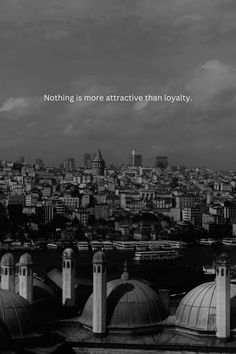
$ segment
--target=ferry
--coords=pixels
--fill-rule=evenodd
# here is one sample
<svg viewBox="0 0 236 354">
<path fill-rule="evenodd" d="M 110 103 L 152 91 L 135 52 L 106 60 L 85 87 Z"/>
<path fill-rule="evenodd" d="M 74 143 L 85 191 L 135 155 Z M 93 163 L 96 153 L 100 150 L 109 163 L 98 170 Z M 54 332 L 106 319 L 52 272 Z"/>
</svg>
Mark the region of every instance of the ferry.
<svg viewBox="0 0 236 354">
<path fill-rule="evenodd" d="M 176 250 L 150 250 L 148 251 L 136 251 L 135 254 L 134 260 L 137 261 L 154 261 L 169 260 L 173 260 L 181 257 L 182 255 Z"/>
<path fill-rule="evenodd" d="M 89 245 L 88 241 L 78 241 L 77 245 L 77 249 L 80 251 L 88 251 L 89 249 Z"/>
<path fill-rule="evenodd" d="M 47 242 L 47 247 L 48 249 L 52 249 L 56 250 L 58 249 L 62 249 L 63 247 L 61 242 L 49 242 L 48 244 Z"/>
<path fill-rule="evenodd" d="M 150 241 L 149 244 L 149 249 L 162 249 L 166 250 L 171 249 L 183 249 L 187 247 L 188 245 L 187 243 L 182 241 L 164 240 L 160 240 L 158 241 Z"/>
<path fill-rule="evenodd" d="M 207 246 L 212 246 L 220 243 L 220 241 L 212 238 L 202 238 L 204 239 L 200 239 L 199 243 L 202 245 Z"/>
<path fill-rule="evenodd" d="M 102 242 L 95 240 L 93 241 L 91 241 L 90 244 L 93 251 L 96 251 L 103 248 L 103 246 Z"/>
<path fill-rule="evenodd" d="M 222 244 L 226 246 L 236 246 L 236 237 L 234 238 L 225 238 L 222 240 Z"/>
<path fill-rule="evenodd" d="M 116 241 L 112 243 L 114 244 L 113 245 L 115 249 L 126 251 L 131 251 L 135 249 L 135 245 L 138 243 L 134 241 Z"/>
<path fill-rule="evenodd" d="M 110 241 L 103 241 L 102 244 L 103 248 L 105 251 L 108 250 L 113 250 L 114 246 L 113 248 L 113 243 Z"/>
</svg>

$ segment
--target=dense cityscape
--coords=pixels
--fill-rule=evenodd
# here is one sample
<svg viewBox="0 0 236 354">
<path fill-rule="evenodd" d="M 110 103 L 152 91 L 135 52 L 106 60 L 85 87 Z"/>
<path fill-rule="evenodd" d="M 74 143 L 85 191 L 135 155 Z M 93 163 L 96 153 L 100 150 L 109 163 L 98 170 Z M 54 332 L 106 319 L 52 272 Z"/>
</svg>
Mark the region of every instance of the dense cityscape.
<svg viewBox="0 0 236 354">
<path fill-rule="evenodd" d="M 234 330 L 236 285 L 234 280 L 235 268 L 224 249 L 234 249 L 236 237 L 236 205 L 235 201 L 236 173 L 229 171 L 213 171 L 206 168 L 187 168 L 183 166 L 168 166 L 168 156 L 155 156 L 155 167 L 142 167 L 142 156 L 133 150 L 129 156 L 128 164 L 118 168 L 107 166 L 99 148 L 94 155 L 84 154 L 84 167 L 76 167 L 73 157 L 66 159 L 60 168 L 44 166 L 42 159 L 36 159 L 35 164 L 27 164 L 22 156 L 15 161 L 1 161 L 1 237 L 0 252 L 1 256 L 0 325 L 1 353 L 76 353 L 106 351 L 132 353 L 139 348 L 143 353 L 150 352 L 150 348 L 163 353 L 169 350 L 179 354 L 183 350 L 198 350 L 203 343 L 207 349 L 234 351 L 234 341 L 229 341 Z M 186 340 L 186 332 L 193 337 Z M 203 266 L 205 261 L 214 263 Z"/>
<path fill-rule="evenodd" d="M 206 168 L 195 168 L 189 169 L 183 166 L 168 166 L 168 156 L 157 156 L 155 160 L 155 167 L 142 167 L 142 156 L 134 151 L 130 154 L 128 164 L 122 166 L 118 169 L 113 166 L 106 167 L 105 162 L 99 149 L 94 155 L 84 154 L 84 167 L 76 167 L 73 157 L 66 159 L 60 168 L 44 166 L 42 159 L 36 159 L 35 164 L 31 165 L 25 162 L 21 155 L 16 162 L 8 161 L 1 161 L 0 180 L 1 206 L 1 248 L 24 249 L 31 248 L 51 242 L 51 247 L 63 246 L 63 242 L 92 241 L 137 241 L 178 240 L 190 243 L 212 238 L 217 241 L 236 235 L 236 204 L 235 200 L 236 186 L 236 173 L 231 171 L 212 171 Z"/>
</svg>

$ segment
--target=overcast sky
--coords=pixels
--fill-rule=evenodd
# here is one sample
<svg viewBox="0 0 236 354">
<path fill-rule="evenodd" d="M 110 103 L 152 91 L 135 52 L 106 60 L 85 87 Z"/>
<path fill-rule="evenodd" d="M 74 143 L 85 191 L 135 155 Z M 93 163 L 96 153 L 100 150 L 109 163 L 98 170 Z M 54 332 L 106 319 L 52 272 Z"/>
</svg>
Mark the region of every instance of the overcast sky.
<svg viewBox="0 0 236 354">
<path fill-rule="evenodd" d="M 236 169 L 236 29 L 236 0 L 30 0 L 0 0 L 0 159 L 11 159 L 23 154 L 29 162 L 39 156 L 49 163 L 57 164 L 66 157 L 75 157 L 78 162 L 86 151 L 93 153 L 99 146 L 106 162 L 127 162 L 130 151 L 135 149 L 142 154 L 145 165 L 153 164 L 155 155 L 168 155 L 171 164 Z M 191 95 L 192 103 L 150 103 L 146 104 L 124 103 L 92 103 L 88 104 L 44 103 L 41 96 L 46 93 L 51 94 L 107 95 L 112 94 L 149 94 Z"/>
</svg>

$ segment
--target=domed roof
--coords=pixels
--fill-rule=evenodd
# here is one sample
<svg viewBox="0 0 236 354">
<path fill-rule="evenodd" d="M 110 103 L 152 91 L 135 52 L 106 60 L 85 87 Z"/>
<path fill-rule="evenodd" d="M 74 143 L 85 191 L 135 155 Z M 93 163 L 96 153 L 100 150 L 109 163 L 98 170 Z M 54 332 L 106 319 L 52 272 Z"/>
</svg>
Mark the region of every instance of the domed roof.
<svg viewBox="0 0 236 354">
<path fill-rule="evenodd" d="M 93 256 L 93 264 L 99 264 L 104 263 L 106 262 L 105 253 L 102 251 L 100 250 L 96 252 Z"/>
<path fill-rule="evenodd" d="M 166 318 L 167 314 L 166 310 L 158 295 L 147 285 L 137 280 L 130 280 L 128 276 L 122 276 L 122 278 L 110 281 L 107 285 L 107 326 L 110 331 L 122 331 L 131 332 L 141 330 L 143 331 L 152 329 L 154 326 L 159 324 Z M 93 297 L 93 293 L 86 302 L 80 321 L 81 323 L 88 327 L 92 327 Z"/>
<path fill-rule="evenodd" d="M 175 319 L 176 317 L 176 324 L 182 327 L 195 330 L 206 331 L 216 331 L 216 286 L 215 282 L 210 282 L 199 285 L 188 293 L 181 301 L 176 312 Z M 232 315 L 231 321 L 231 325 L 234 329 L 236 322 L 236 316 L 235 318 L 236 310 L 236 285 L 231 283 L 230 291 L 231 303 L 231 311 Z"/>
<path fill-rule="evenodd" d="M 104 162 L 100 149 L 99 148 L 95 154 L 94 154 L 92 162 Z"/>
<path fill-rule="evenodd" d="M 10 265 L 14 266 L 15 264 L 15 262 L 13 254 L 9 253 L 7 253 L 3 255 L 1 259 L 1 266 L 6 266 Z"/>
<path fill-rule="evenodd" d="M 70 248 L 66 248 L 63 252 L 63 257 L 66 258 L 72 258 L 74 254 L 74 251 Z"/>
<path fill-rule="evenodd" d="M 33 264 L 31 256 L 29 253 L 26 253 L 22 255 L 19 260 L 19 265 L 31 265 Z"/>
<path fill-rule="evenodd" d="M 7 352 L 11 352 L 11 350 L 14 350 L 12 343 L 10 334 L 4 323 L 0 320 L 0 336 L 1 350 L 3 350 Z"/>
<path fill-rule="evenodd" d="M 19 339 L 24 338 L 31 334 L 34 328 L 32 316 L 32 307 L 29 302 L 19 295 L 13 293 L 7 290 L 0 290 L 0 320 L 4 323 L 11 335 L 12 339 Z"/>
</svg>

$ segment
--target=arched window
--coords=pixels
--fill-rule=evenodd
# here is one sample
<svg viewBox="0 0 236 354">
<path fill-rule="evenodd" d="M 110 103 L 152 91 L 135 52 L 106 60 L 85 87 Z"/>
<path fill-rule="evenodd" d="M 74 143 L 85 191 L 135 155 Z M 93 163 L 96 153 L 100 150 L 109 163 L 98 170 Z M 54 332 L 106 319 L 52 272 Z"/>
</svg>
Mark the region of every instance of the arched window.
<svg viewBox="0 0 236 354">
<path fill-rule="evenodd" d="M 224 276 L 224 269 L 222 267 L 221 272 L 221 276 Z"/>
<path fill-rule="evenodd" d="M 27 269 L 23 268 L 23 276 L 27 275 L 26 274 L 26 270 Z"/>
<path fill-rule="evenodd" d="M 70 268 L 70 263 L 71 262 L 67 261 L 67 268 Z"/>
<path fill-rule="evenodd" d="M 101 271 L 101 267 L 99 265 L 97 268 L 97 272 L 100 273 Z"/>
<path fill-rule="evenodd" d="M 8 271 L 6 267 L 5 269 L 5 275 L 9 274 L 8 273 Z"/>
</svg>

